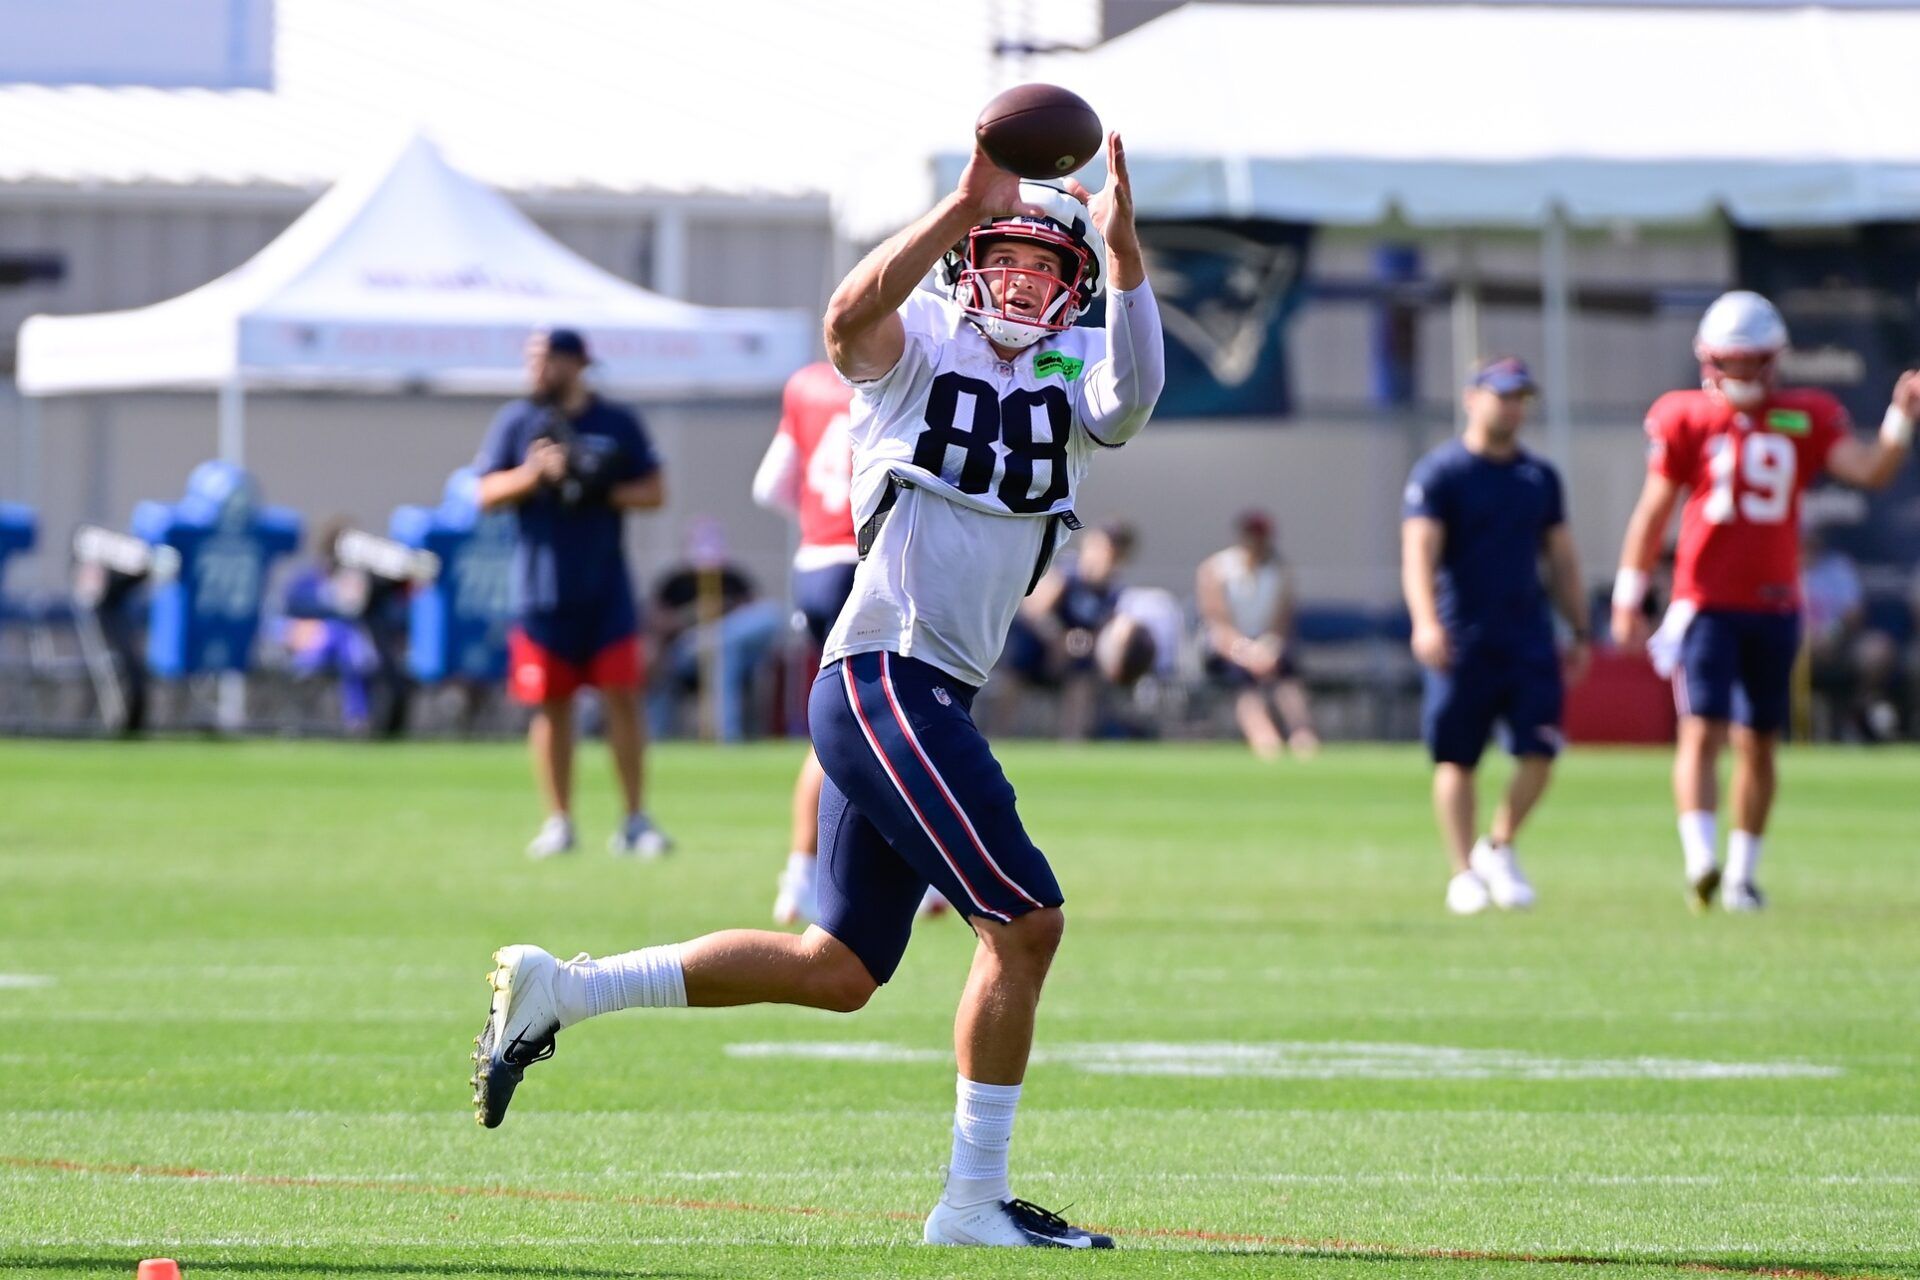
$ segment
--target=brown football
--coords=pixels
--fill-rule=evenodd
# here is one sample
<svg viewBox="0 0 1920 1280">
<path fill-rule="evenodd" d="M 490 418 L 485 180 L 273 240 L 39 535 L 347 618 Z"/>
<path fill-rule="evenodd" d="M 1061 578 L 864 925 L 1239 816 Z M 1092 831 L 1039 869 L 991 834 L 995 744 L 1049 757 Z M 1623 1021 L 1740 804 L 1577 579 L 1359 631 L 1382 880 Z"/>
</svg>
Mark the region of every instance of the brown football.
<svg viewBox="0 0 1920 1280">
<path fill-rule="evenodd" d="M 1044 83 L 1028 83 L 1011 88 L 992 98 L 977 118 L 975 134 L 981 149 L 998 165 L 1026 179 L 1061 178 L 1082 168 L 1098 151 L 1104 137 L 1100 119 L 1086 101 L 1064 88 Z"/>
</svg>

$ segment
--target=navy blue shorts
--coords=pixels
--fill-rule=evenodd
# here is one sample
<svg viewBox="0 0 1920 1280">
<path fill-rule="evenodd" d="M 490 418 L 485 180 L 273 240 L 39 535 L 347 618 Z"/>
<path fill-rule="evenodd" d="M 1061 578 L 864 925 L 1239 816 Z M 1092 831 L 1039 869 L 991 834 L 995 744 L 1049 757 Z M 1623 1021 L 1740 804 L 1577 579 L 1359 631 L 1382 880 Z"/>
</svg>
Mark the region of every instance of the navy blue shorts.
<svg viewBox="0 0 1920 1280">
<path fill-rule="evenodd" d="M 809 570 L 795 570 L 792 575 L 792 588 L 796 606 L 805 618 L 808 630 L 817 645 L 823 644 L 851 592 L 856 563 L 829 565 Z"/>
<path fill-rule="evenodd" d="M 808 712 L 814 748 L 826 775 L 819 809 L 818 925 L 855 952 L 877 983 L 890 980 L 906 947 L 919 901 L 930 882 L 965 916 L 1004 922 L 1035 909 L 1060 906 L 1064 898 L 1045 857 L 1029 838 L 1016 811 L 1015 793 L 969 713 L 976 690 L 927 663 L 889 653 L 866 653 L 827 665 L 814 682 Z"/>
<path fill-rule="evenodd" d="M 1550 653 L 1523 659 L 1507 655 L 1461 655 L 1447 672 L 1424 671 L 1423 736 L 1434 762 L 1476 767 L 1497 721 L 1504 726 L 1507 751 L 1516 756 L 1555 756 L 1562 745 L 1563 683 L 1557 655 Z"/>
<path fill-rule="evenodd" d="M 1791 675 L 1802 635 L 1799 615 L 1736 610 L 1702 610 L 1691 622 L 1682 641 L 1681 665 L 1674 678 L 1676 706 L 1681 715 L 1723 721 L 1732 720 L 1764 735 L 1779 732 L 1788 724 L 1791 696 Z"/>
</svg>

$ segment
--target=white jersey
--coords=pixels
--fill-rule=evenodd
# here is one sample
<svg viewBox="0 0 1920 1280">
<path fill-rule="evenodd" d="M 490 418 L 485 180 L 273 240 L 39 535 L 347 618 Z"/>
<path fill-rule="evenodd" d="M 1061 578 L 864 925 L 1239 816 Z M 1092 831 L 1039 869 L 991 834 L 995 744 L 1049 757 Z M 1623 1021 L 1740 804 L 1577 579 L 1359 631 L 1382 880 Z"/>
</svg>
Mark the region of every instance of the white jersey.
<svg viewBox="0 0 1920 1280">
<path fill-rule="evenodd" d="M 1109 297 L 1110 329 L 1074 327 L 1003 361 L 956 303 L 919 291 L 900 309 L 907 341 L 899 362 L 879 379 L 857 384 L 849 431 L 854 457 L 852 490 L 855 528 L 863 527 L 897 483 L 895 503 L 857 572 L 852 592 L 825 644 L 823 662 L 883 649 L 926 662 L 971 685 L 984 684 L 1040 562 L 1048 534 L 1065 539 L 1057 517 L 1070 512 L 1093 454 L 1122 443 L 1143 425 L 1163 382 L 1161 338 L 1151 292 L 1145 286 Z"/>
</svg>

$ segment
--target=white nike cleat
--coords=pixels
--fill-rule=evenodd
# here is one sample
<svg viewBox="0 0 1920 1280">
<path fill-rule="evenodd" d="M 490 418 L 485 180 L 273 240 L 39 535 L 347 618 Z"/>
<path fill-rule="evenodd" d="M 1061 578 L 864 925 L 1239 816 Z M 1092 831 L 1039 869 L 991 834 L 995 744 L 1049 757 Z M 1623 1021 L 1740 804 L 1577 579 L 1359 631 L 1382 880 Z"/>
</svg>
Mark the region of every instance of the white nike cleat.
<svg viewBox="0 0 1920 1280">
<path fill-rule="evenodd" d="M 608 844 L 609 852 L 618 857 L 634 857 L 650 860 L 665 856 L 674 847 L 671 839 L 644 814 L 636 814 L 628 817 L 620 830 L 610 837 Z"/>
<path fill-rule="evenodd" d="M 1511 845 L 1495 845 L 1485 838 L 1476 843 L 1470 855 L 1470 866 L 1485 885 L 1494 905 L 1504 910 L 1523 910 L 1532 908 L 1536 899 L 1534 890 L 1521 871 Z"/>
<path fill-rule="evenodd" d="M 1723 910 L 1735 913 L 1750 913 L 1762 911 L 1766 905 L 1766 898 L 1757 885 L 1751 882 L 1729 881 L 1724 885 L 1722 897 Z"/>
<path fill-rule="evenodd" d="M 1088 1249 L 1113 1249 L 1113 1238 L 1072 1226 L 1057 1215 L 1021 1199 L 989 1200 L 965 1207 L 951 1205 L 943 1196 L 926 1219 L 922 1237 L 925 1243 L 938 1245 Z"/>
<path fill-rule="evenodd" d="M 790 864 L 779 877 L 777 894 L 772 913 L 773 922 L 786 926 L 811 923 L 818 915 L 817 895 L 813 861 L 809 860 L 804 867 Z"/>
<path fill-rule="evenodd" d="M 570 819 L 566 815 L 555 814 L 548 817 L 536 835 L 526 848 L 527 856 L 536 859 L 546 859 L 570 853 L 575 849 L 575 833 Z"/>
<path fill-rule="evenodd" d="M 495 967 L 487 977 L 492 992 L 488 1021 L 475 1041 L 473 1086 L 476 1120 L 486 1128 L 498 1127 L 527 1067 L 553 1056 L 556 1035 L 561 1026 L 553 987 L 561 965 L 552 954 L 532 945 L 511 945 L 494 952 Z"/>
<path fill-rule="evenodd" d="M 1457 873 L 1449 881 L 1446 893 L 1446 905 L 1448 910 L 1457 915 L 1468 915 L 1477 914 L 1487 909 L 1493 902 L 1487 886 L 1472 870 Z"/>
</svg>

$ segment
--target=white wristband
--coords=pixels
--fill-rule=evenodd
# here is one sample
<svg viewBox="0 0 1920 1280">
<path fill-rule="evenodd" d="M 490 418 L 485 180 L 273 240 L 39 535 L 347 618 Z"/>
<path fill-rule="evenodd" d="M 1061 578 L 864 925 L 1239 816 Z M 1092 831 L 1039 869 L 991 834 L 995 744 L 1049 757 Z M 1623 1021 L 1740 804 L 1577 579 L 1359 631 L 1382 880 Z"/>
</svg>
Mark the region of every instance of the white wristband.
<svg viewBox="0 0 1920 1280">
<path fill-rule="evenodd" d="M 1617 608 L 1637 609 L 1644 603 L 1648 586 L 1648 575 L 1644 570 L 1622 567 L 1617 573 L 1612 594 L 1612 605 Z"/>
<path fill-rule="evenodd" d="M 1907 448 L 1912 444 L 1916 422 L 1896 405 L 1890 404 L 1880 428 L 1880 440 L 1891 447 Z"/>
</svg>

